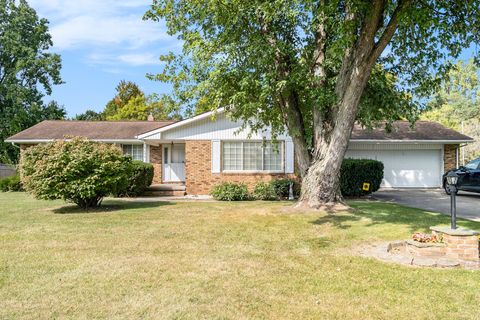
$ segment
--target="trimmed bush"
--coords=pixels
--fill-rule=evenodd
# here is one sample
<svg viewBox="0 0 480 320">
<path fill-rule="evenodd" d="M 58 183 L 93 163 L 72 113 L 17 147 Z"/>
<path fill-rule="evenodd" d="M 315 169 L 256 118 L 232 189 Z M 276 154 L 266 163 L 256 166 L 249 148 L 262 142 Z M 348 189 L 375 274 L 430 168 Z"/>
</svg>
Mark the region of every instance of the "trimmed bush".
<svg viewBox="0 0 480 320">
<path fill-rule="evenodd" d="M 277 197 L 283 199 L 287 199 L 289 196 L 290 184 L 294 183 L 293 184 L 293 187 L 294 195 L 297 196 L 299 195 L 299 186 L 293 179 L 283 178 L 284 179 L 279 179 L 273 180 L 270 182 L 274 190 Z"/>
<path fill-rule="evenodd" d="M 133 197 L 141 195 L 151 184 L 153 179 L 154 173 L 154 169 L 152 164 L 136 160 L 133 160 L 130 165 L 128 181 L 128 186 L 117 195 L 122 196 Z"/>
<path fill-rule="evenodd" d="M 280 197 L 278 197 L 273 184 L 271 182 L 269 183 L 263 182 L 259 182 L 259 183 L 255 185 L 253 192 L 253 198 L 257 200 L 276 200 Z"/>
<path fill-rule="evenodd" d="M 84 138 L 74 138 L 69 141 L 57 141 L 50 143 L 36 145 L 25 150 L 22 154 L 20 164 L 20 175 L 23 186 L 38 199 L 61 199 L 72 202 L 85 209 L 100 205 L 104 196 L 117 194 L 121 190 L 125 190 L 128 183 L 128 179 L 131 167 L 131 159 L 123 155 L 122 151 L 118 146 L 91 141 Z"/>
<path fill-rule="evenodd" d="M 340 187 L 343 196 L 363 196 L 369 194 L 378 190 L 382 181 L 384 167 L 382 162 L 374 160 L 364 159 L 344 159 L 341 167 L 340 176 Z M 369 190 L 363 190 L 364 183 L 369 183 Z"/>
<path fill-rule="evenodd" d="M 217 200 L 224 201 L 240 201 L 249 200 L 250 198 L 246 184 L 227 183 L 223 183 L 213 187 L 211 193 L 212 197 Z"/>
<path fill-rule="evenodd" d="M 23 191 L 23 188 L 20 180 L 20 176 L 18 175 L 13 175 L 0 180 L 0 191 L 5 192 L 9 192 L 9 191 L 13 192 L 18 191 Z"/>
</svg>

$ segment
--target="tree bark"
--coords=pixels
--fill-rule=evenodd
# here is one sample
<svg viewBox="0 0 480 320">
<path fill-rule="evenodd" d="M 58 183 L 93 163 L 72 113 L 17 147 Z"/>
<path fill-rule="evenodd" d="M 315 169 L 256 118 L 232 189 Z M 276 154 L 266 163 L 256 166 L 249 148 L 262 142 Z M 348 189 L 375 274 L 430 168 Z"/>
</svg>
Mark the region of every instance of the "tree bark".
<svg viewBox="0 0 480 320">
<path fill-rule="evenodd" d="M 331 119 L 326 119 L 313 109 L 314 123 L 314 147 L 313 158 L 310 166 L 303 177 L 301 195 L 297 205 L 301 207 L 319 208 L 332 205 L 336 203 L 344 203 L 340 188 L 340 170 L 345 155 L 360 103 L 361 98 L 371 73 L 373 67 L 393 35 L 398 24 L 398 13 L 410 2 L 400 0 L 398 6 L 393 13 L 387 26 L 376 44 L 375 39 L 378 31 L 382 28 L 385 5 L 384 0 L 374 0 L 371 9 L 362 22 L 362 26 L 357 41 L 349 48 L 345 52 L 340 71 L 337 77 L 336 89 L 337 103 L 330 109 Z M 323 75 L 321 68 L 313 71 L 319 75 Z M 346 19 L 355 19 L 355 15 L 347 14 Z M 321 53 L 315 56 L 317 60 L 323 58 Z M 317 43 L 317 50 L 321 44 Z M 321 85 L 321 77 L 318 81 Z"/>
</svg>

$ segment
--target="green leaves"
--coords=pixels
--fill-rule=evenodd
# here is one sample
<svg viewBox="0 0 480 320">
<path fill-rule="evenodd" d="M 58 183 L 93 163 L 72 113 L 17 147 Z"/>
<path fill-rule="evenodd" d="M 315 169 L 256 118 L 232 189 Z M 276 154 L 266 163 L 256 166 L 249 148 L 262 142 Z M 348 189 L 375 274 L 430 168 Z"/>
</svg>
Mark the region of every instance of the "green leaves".
<svg viewBox="0 0 480 320">
<path fill-rule="evenodd" d="M 34 9 L 28 6 L 27 1 L 0 0 L 0 162 L 16 162 L 18 155 L 18 150 L 2 141 L 15 133 L 35 124 L 44 119 L 59 119 L 65 117 L 65 111 L 54 102 L 45 106 L 42 100 L 44 93 L 50 94 L 54 85 L 63 83 L 60 76 L 61 60 L 59 55 L 47 52 L 52 44 L 51 37 L 48 31 L 48 21 L 44 19 L 39 19 Z"/>
<path fill-rule="evenodd" d="M 122 80 L 116 88 L 117 94 L 107 105 L 101 116 L 108 120 L 146 120 L 151 113 L 156 120 L 180 119 L 179 109 L 177 107 L 171 100 L 160 97 L 156 94 L 153 94 L 146 96 L 136 83 L 129 81 Z"/>
<path fill-rule="evenodd" d="M 124 156 L 122 152 L 118 146 L 90 141 L 83 138 L 74 138 L 69 141 L 58 141 L 50 143 L 37 145 L 24 150 L 20 162 L 20 173 L 23 184 L 26 190 L 32 193 L 39 199 L 61 199 L 75 203 L 80 206 L 85 208 L 98 205 L 103 197 L 112 194 L 116 194 L 126 190 L 131 167 L 131 159 Z"/>
</svg>

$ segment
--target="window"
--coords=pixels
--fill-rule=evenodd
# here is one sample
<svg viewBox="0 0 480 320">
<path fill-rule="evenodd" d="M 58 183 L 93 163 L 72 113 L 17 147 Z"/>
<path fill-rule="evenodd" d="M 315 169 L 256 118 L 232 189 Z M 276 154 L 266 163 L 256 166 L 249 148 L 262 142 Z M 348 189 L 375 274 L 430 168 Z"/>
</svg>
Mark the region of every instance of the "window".
<svg viewBox="0 0 480 320">
<path fill-rule="evenodd" d="M 230 141 L 222 143 L 222 149 L 223 171 L 283 171 L 283 142 L 278 142 L 278 144 L 274 144 L 271 142 L 235 142 Z"/>
<path fill-rule="evenodd" d="M 480 159 L 476 159 L 471 161 L 465 165 L 465 168 L 471 170 L 476 170 L 478 167 L 480 163 Z"/>
<path fill-rule="evenodd" d="M 123 153 L 132 157 L 132 159 L 137 160 L 143 161 L 144 160 L 143 153 L 143 145 L 139 145 L 135 144 L 136 145 L 122 145 Z"/>
</svg>

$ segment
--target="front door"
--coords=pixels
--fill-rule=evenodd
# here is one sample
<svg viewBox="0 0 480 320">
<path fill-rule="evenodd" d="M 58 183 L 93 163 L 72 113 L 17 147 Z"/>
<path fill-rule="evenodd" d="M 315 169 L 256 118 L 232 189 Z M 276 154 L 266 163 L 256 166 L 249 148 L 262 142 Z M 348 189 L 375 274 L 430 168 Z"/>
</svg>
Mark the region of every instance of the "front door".
<svg viewBox="0 0 480 320">
<path fill-rule="evenodd" d="M 163 181 L 168 182 L 181 182 L 185 181 L 185 144 L 169 144 L 163 146 Z"/>
</svg>

